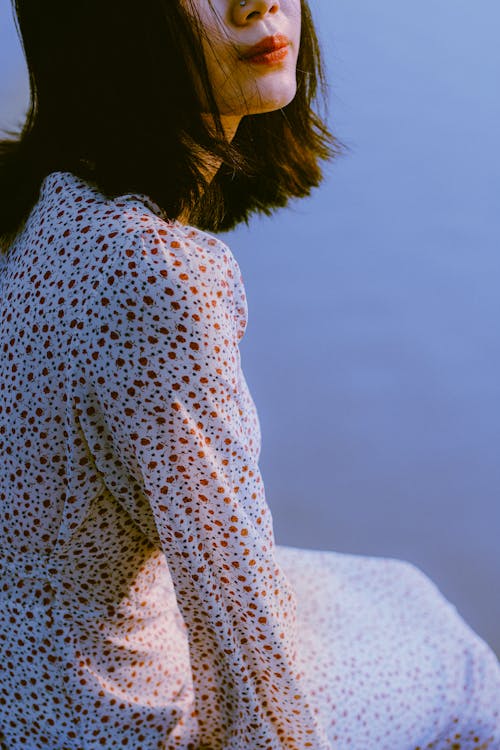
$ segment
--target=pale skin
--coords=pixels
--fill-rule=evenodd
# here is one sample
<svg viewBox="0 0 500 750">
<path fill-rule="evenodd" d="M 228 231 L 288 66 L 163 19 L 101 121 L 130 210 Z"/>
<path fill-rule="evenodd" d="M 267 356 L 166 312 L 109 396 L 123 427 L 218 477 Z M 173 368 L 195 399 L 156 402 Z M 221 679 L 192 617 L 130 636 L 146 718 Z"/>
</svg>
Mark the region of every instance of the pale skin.
<svg viewBox="0 0 500 750">
<path fill-rule="evenodd" d="M 202 43 L 211 83 L 227 141 L 232 141 L 243 117 L 277 110 L 287 105 L 294 98 L 297 89 L 296 68 L 300 43 L 301 23 L 301 13 L 300 0 L 249 0 L 242 6 L 239 0 L 181 0 L 188 10 L 195 9 L 201 21 L 207 37 Z M 262 40 L 277 34 L 285 35 L 289 39 L 288 53 L 284 59 L 272 64 L 255 64 L 242 58 L 248 49 Z M 220 166 L 220 161 L 204 158 L 204 173 L 210 183 Z M 212 115 L 208 111 L 204 115 L 208 122 L 213 121 Z M 186 223 L 189 217 L 183 214 L 177 218 Z"/>
</svg>

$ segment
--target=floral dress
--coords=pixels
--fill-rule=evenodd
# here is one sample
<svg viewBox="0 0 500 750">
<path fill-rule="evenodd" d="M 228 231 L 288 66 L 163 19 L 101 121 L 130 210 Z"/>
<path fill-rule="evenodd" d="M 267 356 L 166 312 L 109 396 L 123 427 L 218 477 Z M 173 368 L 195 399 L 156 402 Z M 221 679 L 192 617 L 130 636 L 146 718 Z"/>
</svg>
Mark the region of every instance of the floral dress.
<svg viewBox="0 0 500 750">
<path fill-rule="evenodd" d="M 247 324 L 247 305 L 240 269 L 227 245 L 207 233 L 168 219 L 148 196 L 128 194 L 109 200 L 93 184 L 69 172 L 52 172 L 44 178 L 36 205 L 3 259 L 0 275 L 0 495 L 2 511 L 0 545 L 0 747 L 6 750 L 118 750 L 458 750 L 500 749 L 500 668 L 496 656 L 419 569 L 408 562 L 277 545 L 258 463 L 261 437 L 257 413 L 242 371 L 238 346 Z"/>
</svg>

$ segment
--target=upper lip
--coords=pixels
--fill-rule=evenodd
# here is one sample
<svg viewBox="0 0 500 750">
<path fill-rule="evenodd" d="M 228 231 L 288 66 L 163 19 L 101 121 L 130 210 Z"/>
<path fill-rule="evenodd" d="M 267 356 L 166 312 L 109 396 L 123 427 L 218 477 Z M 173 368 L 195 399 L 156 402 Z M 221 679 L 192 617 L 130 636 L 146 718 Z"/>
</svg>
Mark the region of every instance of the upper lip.
<svg viewBox="0 0 500 750">
<path fill-rule="evenodd" d="M 290 44 L 289 38 L 282 34 L 274 34 L 263 39 L 251 47 L 248 47 L 244 49 L 241 55 L 241 59 L 247 59 L 259 55 L 268 53 L 282 48 Z"/>
</svg>

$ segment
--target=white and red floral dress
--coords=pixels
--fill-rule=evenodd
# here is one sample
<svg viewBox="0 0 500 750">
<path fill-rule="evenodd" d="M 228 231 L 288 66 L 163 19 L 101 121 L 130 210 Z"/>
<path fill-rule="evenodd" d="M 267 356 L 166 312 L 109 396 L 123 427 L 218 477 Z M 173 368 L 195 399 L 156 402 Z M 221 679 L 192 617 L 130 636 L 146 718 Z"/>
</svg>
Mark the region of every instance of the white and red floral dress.
<svg viewBox="0 0 500 750">
<path fill-rule="evenodd" d="M 37 204 L 4 258 L 0 274 L 0 503 L 0 746 L 6 750 L 118 750 L 457 750 L 500 749 L 500 667 L 495 655 L 420 570 L 408 562 L 276 545 L 259 466 L 260 434 L 258 417 L 241 368 L 238 345 L 247 324 L 246 297 L 238 263 L 224 242 L 204 232 L 166 219 L 148 196 L 129 194 L 110 201 L 91 184 L 68 172 L 52 172 L 44 179 Z"/>
</svg>

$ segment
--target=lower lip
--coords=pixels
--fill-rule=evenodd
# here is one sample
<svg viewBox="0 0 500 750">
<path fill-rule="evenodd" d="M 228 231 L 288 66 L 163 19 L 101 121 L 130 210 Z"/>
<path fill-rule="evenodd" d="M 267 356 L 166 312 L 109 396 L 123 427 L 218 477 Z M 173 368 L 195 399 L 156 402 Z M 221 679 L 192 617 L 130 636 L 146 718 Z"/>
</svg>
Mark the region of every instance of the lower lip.
<svg viewBox="0 0 500 750">
<path fill-rule="evenodd" d="M 287 46 L 266 53 L 262 53 L 251 57 L 245 58 L 246 62 L 258 64 L 263 65 L 272 65 L 277 64 L 283 61 L 287 57 L 288 53 L 288 48 Z"/>
</svg>

